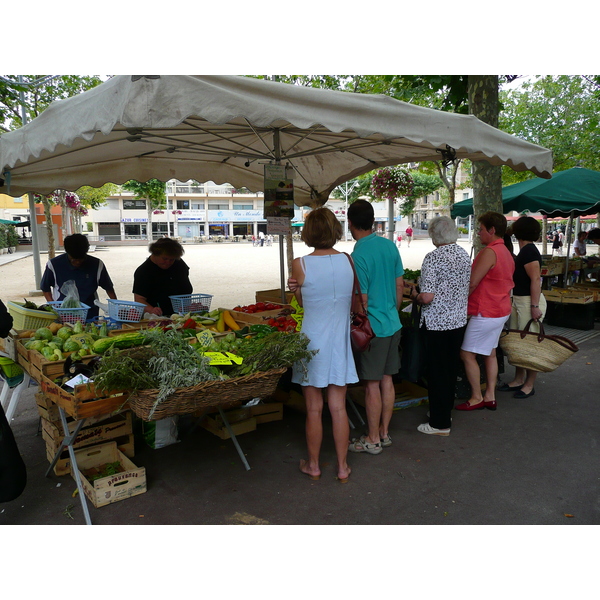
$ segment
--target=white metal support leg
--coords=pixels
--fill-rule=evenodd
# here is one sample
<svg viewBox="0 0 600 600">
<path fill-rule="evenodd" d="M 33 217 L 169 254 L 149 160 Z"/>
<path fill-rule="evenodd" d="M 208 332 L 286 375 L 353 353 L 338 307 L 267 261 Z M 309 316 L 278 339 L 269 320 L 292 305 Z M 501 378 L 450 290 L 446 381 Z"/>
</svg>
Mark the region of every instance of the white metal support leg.
<svg viewBox="0 0 600 600">
<path fill-rule="evenodd" d="M 46 473 L 46 478 L 51 473 L 62 452 L 65 448 L 68 450 L 71 463 L 71 469 L 77 485 L 78 493 L 82 507 L 86 524 L 91 525 L 91 520 L 82 483 L 77 465 L 73 444 L 85 422 L 85 419 L 78 421 L 73 432 L 69 434 L 69 429 L 64 410 L 59 406 L 58 408 L 65 436 L 51 464 Z"/>
<path fill-rule="evenodd" d="M 221 407 L 218 407 L 219 412 L 225 426 L 240 457 L 246 469 L 246 470 L 250 470 L 250 467 L 239 444 L 233 431 L 230 426 L 229 422 L 226 417 L 224 412 Z"/>
</svg>

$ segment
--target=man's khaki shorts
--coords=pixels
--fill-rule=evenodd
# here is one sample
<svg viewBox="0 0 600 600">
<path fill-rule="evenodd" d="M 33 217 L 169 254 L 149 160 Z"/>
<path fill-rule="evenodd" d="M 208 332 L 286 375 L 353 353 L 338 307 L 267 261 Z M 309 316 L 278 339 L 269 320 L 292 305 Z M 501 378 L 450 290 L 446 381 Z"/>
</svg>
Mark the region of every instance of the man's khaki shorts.
<svg viewBox="0 0 600 600">
<path fill-rule="evenodd" d="M 384 375 L 393 375 L 399 372 L 400 366 L 400 355 L 399 348 L 401 328 L 391 336 L 381 338 L 376 336 L 371 342 L 370 349 L 364 352 L 354 354 L 358 376 L 362 380 L 382 380 Z"/>
</svg>

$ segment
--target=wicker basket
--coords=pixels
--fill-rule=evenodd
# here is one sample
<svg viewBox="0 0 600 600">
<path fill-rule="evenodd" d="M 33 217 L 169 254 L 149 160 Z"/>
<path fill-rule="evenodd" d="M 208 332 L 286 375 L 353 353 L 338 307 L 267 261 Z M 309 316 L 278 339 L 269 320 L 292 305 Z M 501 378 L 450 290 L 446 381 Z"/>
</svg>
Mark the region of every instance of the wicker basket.
<svg viewBox="0 0 600 600">
<path fill-rule="evenodd" d="M 13 328 L 18 331 L 36 329 L 47 326 L 51 323 L 57 321 L 57 315 L 53 313 L 43 310 L 36 310 L 26 308 L 20 303 L 8 301 L 7 306 L 9 313 L 13 318 Z"/>
<path fill-rule="evenodd" d="M 543 325 L 539 323 L 540 329 L 539 333 L 528 331 L 534 320 L 530 320 L 523 330 L 505 330 L 501 333 L 499 344 L 511 365 L 539 372 L 552 372 L 579 349 L 570 339 L 556 335 L 545 335 Z"/>
<path fill-rule="evenodd" d="M 171 416 L 182 414 L 193 413 L 199 410 L 214 407 L 232 406 L 256 397 L 265 398 L 270 396 L 274 393 L 280 378 L 288 369 L 280 368 L 222 381 L 210 381 L 186 388 L 181 388 L 159 405 L 152 411 L 158 395 L 158 389 L 140 390 L 130 395 L 129 400 L 129 405 L 132 411 L 140 418 L 145 421 L 159 420 Z"/>
</svg>

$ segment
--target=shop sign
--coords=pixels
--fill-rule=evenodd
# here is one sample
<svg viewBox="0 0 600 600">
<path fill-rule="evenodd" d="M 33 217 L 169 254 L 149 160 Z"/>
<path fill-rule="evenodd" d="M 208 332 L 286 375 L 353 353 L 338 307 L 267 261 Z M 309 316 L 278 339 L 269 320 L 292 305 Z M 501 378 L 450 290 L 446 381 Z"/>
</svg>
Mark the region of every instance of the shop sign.
<svg viewBox="0 0 600 600">
<path fill-rule="evenodd" d="M 262 211 L 258 210 L 208 210 L 208 221 L 211 222 L 217 221 L 222 222 L 251 222 L 263 220 Z M 184 218 L 179 220 L 185 220 Z"/>
<path fill-rule="evenodd" d="M 123 218 L 122 217 L 121 222 L 126 223 L 134 222 L 135 223 L 145 223 L 147 222 L 147 218 Z"/>
<path fill-rule="evenodd" d="M 281 165 L 266 164 L 264 171 L 264 217 L 284 217 L 291 219 L 294 215 L 294 191 L 293 180 L 288 176 L 288 172 L 285 166 Z"/>
</svg>

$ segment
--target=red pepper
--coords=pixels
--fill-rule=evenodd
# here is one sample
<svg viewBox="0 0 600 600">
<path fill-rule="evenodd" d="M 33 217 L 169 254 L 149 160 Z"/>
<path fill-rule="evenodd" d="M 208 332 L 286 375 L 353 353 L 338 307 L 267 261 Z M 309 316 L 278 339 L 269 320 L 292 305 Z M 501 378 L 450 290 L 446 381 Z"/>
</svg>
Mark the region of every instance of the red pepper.
<svg viewBox="0 0 600 600">
<path fill-rule="evenodd" d="M 195 320 L 191 318 L 188 318 L 184 324 L 183 323 L 182 329 L 196 329 L 196 325 L 197 325 Z"/>
</svg>

